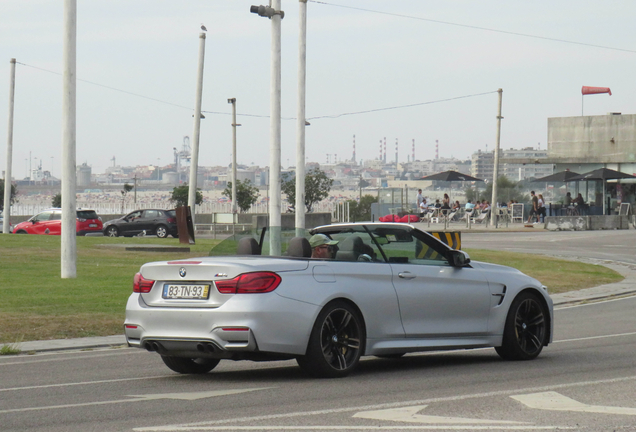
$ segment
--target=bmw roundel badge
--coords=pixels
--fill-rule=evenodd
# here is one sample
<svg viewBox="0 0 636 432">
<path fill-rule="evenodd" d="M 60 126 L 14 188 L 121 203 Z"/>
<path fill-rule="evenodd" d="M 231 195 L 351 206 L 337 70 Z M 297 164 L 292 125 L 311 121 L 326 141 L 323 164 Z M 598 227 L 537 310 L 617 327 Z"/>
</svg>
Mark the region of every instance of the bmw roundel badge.
<svg viewBox="0 0 636 432">
<path fill-rule="evenodd" d="M 179 270 L 179 276 L 183 278 L 184 277 L 186 276 L 186 269 L 183 267 L 182 266 Z"/>
</svg>

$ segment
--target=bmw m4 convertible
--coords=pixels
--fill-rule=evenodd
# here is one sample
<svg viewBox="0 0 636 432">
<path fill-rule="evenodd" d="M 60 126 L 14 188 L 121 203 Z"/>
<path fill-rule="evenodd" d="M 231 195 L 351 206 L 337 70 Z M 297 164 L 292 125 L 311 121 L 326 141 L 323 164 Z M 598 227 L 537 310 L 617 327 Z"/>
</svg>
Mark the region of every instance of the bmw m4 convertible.
<svg viewBox="0 0 636 432">
<path fill-rule="evenodd" d="M 179 373 L 192 374 L 209 372 L 222 360 L 267 360 L 296 359 L 302 369 L 315 377 L 344 377 L 354 370 L 361 356 L 399 357 L 413 352 L 494 347 L 499 356 L 507 360 L 529 360 L 535 358 L 553 339 L 553 305 L 546 286 L 513 268 L 472 261 L 465 252 L 451 248 L 430 234 L 408 224 L 388 223 L 355 223 L 323 226 L 311 230 L 307 236 L 281 241 L 282 256 L 269 256 L 267 237 L 245 237 L 236 242 L 235 254 L 144 264 L 134 278 L 133 292 L 128 301 L 124 326 L 128 345 L 158 353 L 169 368 Z"/>
</svg>

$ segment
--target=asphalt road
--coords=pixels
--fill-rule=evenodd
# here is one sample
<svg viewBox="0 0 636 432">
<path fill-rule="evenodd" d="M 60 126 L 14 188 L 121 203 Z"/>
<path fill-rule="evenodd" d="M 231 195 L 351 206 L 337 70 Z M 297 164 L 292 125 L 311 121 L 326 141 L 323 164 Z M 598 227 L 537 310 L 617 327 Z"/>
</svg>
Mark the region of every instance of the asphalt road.
<svg viewBox="0 0 636 432">
<path fill-rule="evenodd" d="M 517 430 L 636 431 L 636 296 L 622 299 L 555 310 L 555 340 L 536 360 L 527 362 L 501 361 L 493 349 L 417 354 L 394 360 L 364 358 L 356 372 L 345 379 L 319 380 L 306 377 L 293 361 L 260 363 L 223 361 L 213 372 L 202 376 L 181 376 L 167 369 L 156 354 L 126 348 L 0 357 L 0 431 L 124 431 L 259 430 L 363 431 L 392 430 Z M 617 258 L 634 264 L 635 257 L 623 243 L 634 249 L 633 232 L 606 232 L 590 237 L 583 233 L 558 233 L 464 234 L 463 247 L 498 248 L 602 259 Z"/>
</svg>

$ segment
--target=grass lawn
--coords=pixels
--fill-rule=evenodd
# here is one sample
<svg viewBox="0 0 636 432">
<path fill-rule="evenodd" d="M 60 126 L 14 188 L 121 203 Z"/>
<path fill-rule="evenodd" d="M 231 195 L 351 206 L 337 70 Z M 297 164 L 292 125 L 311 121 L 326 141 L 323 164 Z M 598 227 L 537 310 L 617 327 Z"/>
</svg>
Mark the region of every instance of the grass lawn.
<svg viewBox="0 0 636 432">
<path fill-rule="evenodd" d="M 199 256 L 206 256 L 218 240 L 200 239 L 191 248 L 191 253 L 125 251 L 123 247 L 108 247 L 107 245 L 142 244 L 157 244 L 179 246 L 178 239 L 86 237 L 77 237 L 77 279 L 60 279 L 60 236 L 0 235 L 0 345 L 24 341 L 121 334 L 127 298 L 132 291 L 132 278 L 142 264 L 151 261 L 182 259 Z M 549 287 L 551 293 L 561 292 L 595 286 L 622 280 L 622 276 L 605 267 L 532 255 L 476 250 L 467 250 L 473 259 L 512 266 L 536 278 Z"/>
</svg>

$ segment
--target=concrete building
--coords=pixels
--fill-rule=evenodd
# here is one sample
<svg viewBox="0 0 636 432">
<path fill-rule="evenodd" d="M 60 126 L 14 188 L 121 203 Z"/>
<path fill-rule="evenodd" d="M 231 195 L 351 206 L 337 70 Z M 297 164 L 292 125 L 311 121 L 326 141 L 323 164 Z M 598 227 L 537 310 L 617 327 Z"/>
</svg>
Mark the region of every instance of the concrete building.
<svg viewBox="0 0 636 432">
<path fill-rule="evenodd" d="M 538 150 L 531 147 L 520 149 L 516 149 L 500 150 L 500 159 L 499 174 L 505 176 L 512 181 L 519 181 L 532 178 L 537 178 L 549 175 L 553 173 L 553 165 L 547 161 L 547 151 L 543 150 Z M 489 152 L 483 152 L 480 150 L 472 155 L 471 175 L 489 182 L 493 180 L 494 166 L 494 150 Z"/>
</svg>

